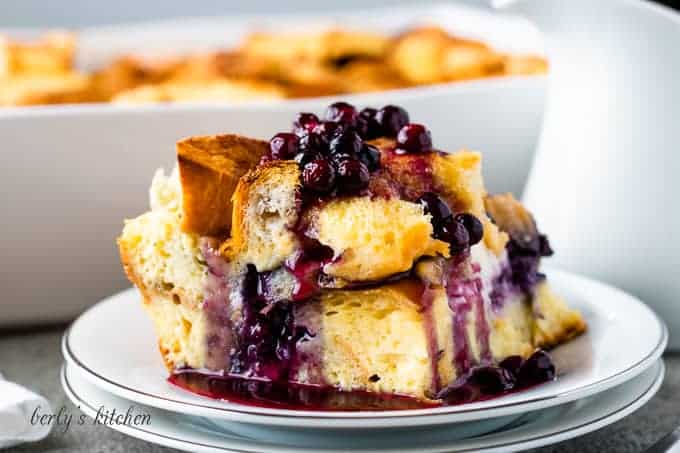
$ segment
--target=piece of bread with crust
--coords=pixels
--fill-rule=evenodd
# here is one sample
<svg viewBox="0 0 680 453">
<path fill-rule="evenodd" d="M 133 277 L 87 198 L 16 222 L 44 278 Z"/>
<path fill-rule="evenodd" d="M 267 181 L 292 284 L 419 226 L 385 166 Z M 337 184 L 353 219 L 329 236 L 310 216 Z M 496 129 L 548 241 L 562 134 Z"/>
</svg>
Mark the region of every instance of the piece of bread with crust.
<svg viewBox="0 0 680 453">
<path fill-rule="evenodd" d="M 299 244 L 294 231 L 297 221 L 297 208 L 299 200 L 300 174 L 297 163 L 290 161 L 276 161 L 266 163 L 250 171 L 241 178 L 233 193 L 232 228 L 230 237 L 221 245 L 221 252 L 230 261 L 253 264 L 259 272 L 269 271 L 281 266 L 285 259 L 293 255 Z"/>
<path fill-rule="evenodd" d="M 389 45 L 390 38 L 382 34 L 335 29 L 321 32 L 316 34 L 304 33 L 254 33 L 248 36 L 240 47 L 241 52 L 267 60 L 288 62 L 292 60 L 308 60 L 328 62 L 350 57 L 355 58 L 379 58 L 383 56 Z"/>
<path fill-rule="evenodd" d="M 46 35 L 37 40 L 24 42 L 14 41 L 4 36 L 0 36 L 0 106 L 21 106 L 86 102 L 90 100 L 90 77 L 75 70 L 74 66 L 75 50 L 75 38 L 72 34 L 55 32 Z"/>
<path fill-rule="evenodd" d="M 304 222 L 306 231 L 323 245 L 331 248 L 337 260 L 324 266 L 324 270 L 329 276 L 348 281 L 372 281 L 406 271 L 422 256 L 448 256 L 447 245 L 432 238 L 432 228 L 429 216 L 424 214 L 421 206 L 409 201 L 378 198 L 353 198 L 333 201 L 311 209 Z M 300 188 L 300 171 L 293 161 L 278 161 L 270 164 L 264 164 L 243 177 L 235 190 L 231 236 L 222 246 L 222 252 L 231 259 L 252 263 L 261 272 L 272 270 L 282 265 L 286 259 L 291 257 L 299 245 L 294 229 L 299 223 L 296 210 Z M 485 193 L 481 178 L 481 160 L 478 153 L 461 151 L 454 153 L 433 153 L 433 183 L 441 193 L 449 197 L 457 211 L 469 212 L 483 218 L 483 198 Z M 411 186 L 409 166 L 385 158 L 385 166 L 391 177 Z M 499 254 L 507 240 L 488 219 L 485 223 L 487 241 Z M 204 222 L 224 223 L 219 217 L 227 211 L 201 206 L 199 218 Z M 191 212 L 198 203 L 184 196 L 185 211 Z M 393 146 L 393 141 L 373 141 L 386 152 Z M 200 184 L 205 184 L 205 178 L 194 178 Z M 187 228 L 191 231 L 200 231 L 195 228 Z"/>
<path fill-rule="evenodd" d="M 336 258 L 323 268 L 327 275 L 348 281 L 367 281 L 381 279 L 410 269 L 415 261 L 423 256 L 448 256 L 448 244 L 432 238 L 432 227 L 429 215 L 424 215 L 422 206 L 403 200 L 375 198 L 350 198 L 330 202 L 310 209 L 302 222 L 307 236 L 318 240 L 321 245 L 329 247 Z M 259 272 L 269 271 L 281 266 L 288 258 L 292 258 L 300 245 L 295 229 L 300 222 L 297 211 L 300 188 L 300 174 L 297 164 L 291 161 L 277 161 L 262 165 L 244 176 L 235 191 L 233 199 L 233 215 L 231 235 L 222 246 L 222 253 L 230 260 L 253 264 Z"/>
<path fill-rule="evenodd" d="M 4 80 L 0 78 L 0 106 L 25 106 L 78 103 L 90 101 L 90 79 L 86 76 L 74 72 L 70 73 L 43 76 L 35 76 L 31 75 L 11 77 Z"/>
<path fill-rule="evenodd" d="M 71 73 L 74 69 L 73 65 L 75 54 L 75 38 L 73 34 L 62 32 L 51 32 L 34 41 L 21 42 L 12 40 L 8 37 L 0 35 L 0 79 L 5 78 L 24 76 L 39 76 L 60 75 Z"/>
<path fill-rule="evenodd" d="M 401 77 L 413 84 L 424 84 L 463 80 L 507 74 L 538 74 L 548 70 L 544 59 L 535 55 L 514 60 L 512 56 L 507 56 L 490 48 L 482 42 L 454 37 L 438 27 L 423 27 L 410 30 L 397 38 L 392 46 L 390 53 L 390 62 L 392 66 Z"/>
<path fill-rule="evenodd" d="M 206 236 L 221 236 L 229 233 L 231 229 L 232 213 L 232 197 L 240 178 L 250 169 L 254 167 L 268 149 L 268 143 L 261 140 L 250 139 L 231 134 L 224 135 L 191 137 L 177 142 L 177 159 L 182 190 L 183 215 L 182 230 Z"/>
<path fill-rule="evenodd" d="M 175 59 L 159 59 L 145 58 L 129 55 L 122 55 L 92 73 L 91 89 L 93 98 L 100 102 L 109 102 L 120 93 L 131 90 L 144 85 L 164 83 L 170 78 L 180 62 Z"/>
</svg>

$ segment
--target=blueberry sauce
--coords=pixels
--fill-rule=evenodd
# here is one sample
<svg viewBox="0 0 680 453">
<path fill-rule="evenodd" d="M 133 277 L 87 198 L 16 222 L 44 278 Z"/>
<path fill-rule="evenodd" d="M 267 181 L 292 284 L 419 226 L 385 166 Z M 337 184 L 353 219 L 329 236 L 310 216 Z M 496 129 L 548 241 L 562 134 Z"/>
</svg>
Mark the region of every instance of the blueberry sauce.
<svg viewBox="0 0 680 453">
<path fill-rule="evenodd" d="M 419 400 L 406 395 L 359 391 L 341 391 L 331 386 L 269 381 L 227 376 L 203 370 L 177 370 L 169 379 L 170 383 L 197 394 L 215 399 L 227 400 L 234 403 L 260 407 L 294 410 L 319 411 L 350 411 L 422 409 L 440 406 L 440 402 Z"/>
<path fill-rule="evenodd" d="M 444 282 L 449 305 L 453 315 L 452 328 L 454 351 L 454 365 L 458 375 L 462 376 L 475 366 L 488 364 L 493 360 L 489 342 L 490 332 L 482 291 L 482 281 L 479 273 L 481 269 L 479 265 L 469 261 L 469 253 L 448 263 Z M 479 360 L 477 363 L 472 355 L 467 326 L 471 315 L 475 321 L 475 335 L 479 352 Z"/>
<path fill-rule="evenodd" d="M 475 401 L 486 400 L 531 387 L 546 382 L 554 380 L 556 375 L 554 365 L 548 353 L 539 349 L 534 352 L 528 359 L 524 360 L 519 356 L 510 356 L 497 365 L 484 365 L 474 367 L 458 377 L 454 382 L 439 392 L 437 398 L 441 400 L 443 405 L 468 403 Z"/>
<path fill-rule="evenodd" d="M 499 274 L 493 280 L 490 295 L 492 308 L 496 311 L 500 310 L 508 296 L 515 294 L 525 294 L 532 298 L 534 289 L 538 283 L 545 279 L 545 275 L 539 272 L 540 257 L 549 256 L 553 254 L 546 236 L 541 234 L 535 230 L 524 233 L 510 232 L 510 239 L 506 247 L 508 258 L 507 264 L 503 266 Z"/>
<path fill-rule="evenodd" d="M 322 278 L 322 270 L 325 265 L 333 262 L 333 254 L 332 249 L 325 247 L 301 233 L 298 234 L 304 247 L 285 262 L 284 266 L 293 276 L 296 282 L 292 294 L 292 301 L 300 301 L 308 299 L 319 293 L 321 286 L 319 279 Z M 313 242 L 317 243 L 313 245 L 307 245 Z"/>
<path fill-rule="evenodd" d="M 481 281 L 478 277 L 475 281 L 477 291 L 474 299 L 476 326 L 476 331 L 479 344 L 480 360 L 483 363 L 489 363 L 492 359 L 492 355 L 490 347 L 490 329 L 486 314 L 486 310 L 483 299 L 481 295 L 482 288 L 481 285 Z"/>
<path fill-rule="evenodd" d="M 468 340 L 467 321 L 472 308 L 473 298 L 476 298 L 476 286 L 475 282 L 449 279 L 446 289 L 449 305 L 453 315 L 452 327 L 453 333 L 454 355 L 454 364 L 458 375 L 466 373 L 471 368 L 472 364 L 473 358 Z"/>
<path fill-rule="evenodd" d="M 231 353 L 236 346 L 237 341 L 234 335 L 234 325 L 232 321 L 232 314 L 237 307 L 238 301 L 230 297 L 229 272 L 229 267 L 219 254 L 217 250 L 217 241 L 205 240 L 201 243 L 202 254 L 207 264 L 208 274 L 204 291 L 205 296 L 202 308 L 205 314 L 207 322 L 206 343 L 206 367 L 213 369 L 230 369 L 231 361 L 230 362 Z"/>
<path fill-rule="evenodd" d="M 232 275 L 228 265 L 209 241 L 205 241 L 202 247 L 208 270 L 205 299 L 203 306 L 207 321 L 206 368 L 214 370 L 224 370 L 230 376 L 253 377 L 276 381 L 296 380 L 302 374 L 307 382 L 320 382 L 319 355 L 321 351 L 320 336 L 317 335 L 320 324 L 320 305 L 311 301 L 298 302 L 274 301 L 268 297 L 267 287 L 270 283 L 271 274 L 258 274 L 253 266 L 249 266 L 245 275 Z"/>
<path fill-rule="evenodd" d="M 343 391 L 328 385 L 264 380 L 227 375 L 203 369 L 178 369 L 167 379 L 170 383 L 197 394 L 215 399 L 221 399 L 234 403 L 260 407 L 294 410 L 344 411 L 391 410 L 420 409 L 462 404 L 487 400 L 532 387 L 555 379 L 555 369 L 546 351 L 538 350 L 525 361 L 519 356 L 510 356 L 499 364 L 473 367 L 435 395 L 436 400 L 420 400 L 406 395 L 361 391 Z M 511 362 L 515 365 L 509 368 L 506 364 Z"/>
<path fill-rule="evenodd" d="M 299 370 L 299 364 L 306 361 L 299 356 L 299 351 L 304 351 L 307 360 L 306 367 L 319 360 L 308 356 L 317 348 L 302 347 L 305 343 L 321 341 L 317 338 L 319 318 L 310 311 L 315 310 L 319 311 L 319 305 L 311 302 L 294 303 L 285 300 L 270 304 L 261 293 L 262 287 L 261 278 L 253 266 L 248 266 L 242 290 L 244 302 L 241 308 L 241 318 L 236 330 L 241 345 L 232 353 L 230 374 L 238 376 L 264 378 L 271 381 L 296 381 Z M 320 376 L 320 372 L 311 372 L 307 370 L 304 374 Z M 305 310 L 307 316 L 297 316 Z"/>
<path fill-rule="evenodd" d="M 427 343 L 428 353 L 431 370 L 431 386 L 432 392 L 436 394 L 441 388 L 441 377 L 439 371 L 439 363 L 442 353 L 437 336 L 433 305 L 436 293 L 429 283 L 423 283 L 419 299 L 423 315 L 423 326 Z"/>
</svg>

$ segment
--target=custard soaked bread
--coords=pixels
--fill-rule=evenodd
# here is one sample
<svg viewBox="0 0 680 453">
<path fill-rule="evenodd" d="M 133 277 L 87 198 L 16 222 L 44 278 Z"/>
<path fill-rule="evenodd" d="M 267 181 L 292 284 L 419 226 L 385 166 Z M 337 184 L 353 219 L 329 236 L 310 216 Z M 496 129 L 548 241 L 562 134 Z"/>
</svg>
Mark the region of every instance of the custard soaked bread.
<svg viewBox="0 0 680 453">
<path fill-rule="evenodd" d="M 191 138 L 178 143 L 178 169 L 168 176 L 158 171 L 151 187 L 151 211 L 126 222 L 119 243 L 125 271 L 142 293 L 145 307 L 156 325 L 161 353 L 175 381 L 192 388 L 182 376 L 210 376 L 229 381 L 231 391 L 245 388 L 232 381 L 267 383 L 292 390 L 325 388 L 376 395 L 404 395 L 421 402 L 438 403 L 469 398 L 471 386 L 480 394 L 496 393 L 553 378 L 554 370 L 543 348 L 559 344 L 586 330 L 583 318 L 553 293 L 538 268 L 540 257 L 552 254 L 547 238 L 538 232 L 533 218 L 511 195 L 487 196 L 482 185 L 480 154 L 467 150 L 447 154 L 433 149 L 429 132 L 424 126 L 410 123 L 407 112 L 396 106 L 358 111 L 348 104 L 336 103 L 329 108 L 324 121 L 312 114 L 299 114 L 292 132 L 276 134 L 269 143 L 231 135 Z"/>
</svg>

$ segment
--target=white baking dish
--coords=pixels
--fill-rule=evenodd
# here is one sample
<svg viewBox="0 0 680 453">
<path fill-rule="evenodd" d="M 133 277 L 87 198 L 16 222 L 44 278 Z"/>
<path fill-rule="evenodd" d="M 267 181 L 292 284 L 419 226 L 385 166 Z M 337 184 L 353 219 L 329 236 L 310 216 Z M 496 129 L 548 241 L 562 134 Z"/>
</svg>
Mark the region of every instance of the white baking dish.
<svg viewBox="0 0 680 453">
<path fill-rule="evenodd" d="M 234 132 L 265 138 L 288 128 L 296 111 L 322 112 L 332 99 L 320 98 L 263 103 L 115 106 L 104 104 L 51 106 L 0 109 L 0 183 L 2 222 L 0 226 L 0 286 L 3 296 L 0 305 L 0 325 L 66 320 L 89 304 L 127 285 L 119 264 L 115 242 L 124 218 L 137 215 L 147 208 L 147 191 L 153 171 L 160 166 L 170 168 L 174 160 L 174 142 L 188 135 Z M 467 147 L 485 152 L 484 171 L 490 191 L 522 192 L 542 120 L 546 83 L 546 76 L 490 79 L 343 97 L 360 106 L 392 103 L 402 105 L 410 112 L 412 120 L 429 125 L 436 145 L 446 151 Z M 394 32 L 418 23 L 433 23 L 465 36 L 482 39 L 502 50 L 542 54 L 542 43 L 537 30 L 524 20 L 453 5 L 416 8 L 393 8 L 317 16 L 246 16 L 235 18 L 190 19 L 152 24 L 84 30 L 80 33 L 80 66 L 95 67 L 117 54 L 132 51 L 152 54 L 178 52 L 232 45 L 253 28 L 302 29 L 340 25 L 353 28 L 370 28 Z"/>
</svg>

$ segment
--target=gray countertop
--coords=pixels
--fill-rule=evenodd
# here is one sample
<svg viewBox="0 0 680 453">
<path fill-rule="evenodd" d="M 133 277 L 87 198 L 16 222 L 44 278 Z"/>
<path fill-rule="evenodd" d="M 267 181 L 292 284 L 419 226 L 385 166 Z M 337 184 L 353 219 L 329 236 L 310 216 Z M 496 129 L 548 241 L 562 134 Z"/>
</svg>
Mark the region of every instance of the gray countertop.
<svg viewBox="0 0 680 453">
<path fill-rule="evenodd" d="M 633 414 L 608 427 L 576 439 L 532 451 L 536 453 L 637 452 L 642 451 L 680 423 L 680 354 L 668 354 L 664 357 L 667 365 L 666 379 L 658 394 L 645 406 Z M 55 410 L 63 406 L 73 415 L 79 411 L 69 401 L 62 390 L 59 379 L 59 372 L 62 361 L 60 350 L 60 340 L 64 327 L 53 327 L 12 332 L 0 332 L 0 370 L 8 379 L 19 383 L 47 397 Z M 66 433 L 56 429 L 43 441 L 16 447 L 5 451 L 14 452 L 169 452 L 174 450 L 157 446 L 132 438 L 100 425 L 85 424 L 81 426 L 74 423 Z"/>
</svg>

